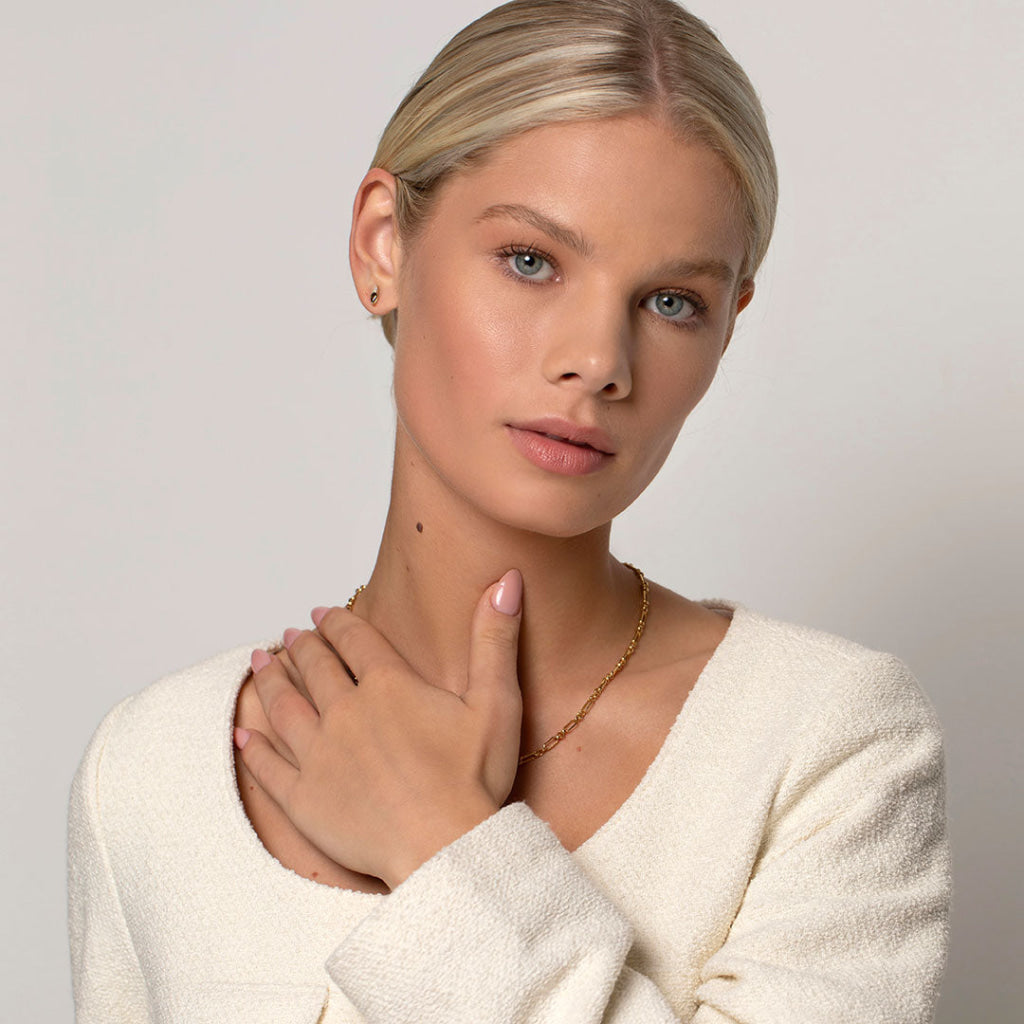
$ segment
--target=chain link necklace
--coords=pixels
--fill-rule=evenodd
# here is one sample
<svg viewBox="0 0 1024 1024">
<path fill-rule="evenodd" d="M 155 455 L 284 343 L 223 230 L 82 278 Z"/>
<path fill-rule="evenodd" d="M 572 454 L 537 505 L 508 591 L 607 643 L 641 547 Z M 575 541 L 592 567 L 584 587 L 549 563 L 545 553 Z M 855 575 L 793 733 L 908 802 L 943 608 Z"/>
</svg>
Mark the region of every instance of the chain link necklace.
<svg viewBox="0 0 1024 1024">
<path fill-rule="evenodd" d="M 531 752 L 520 756 L 519 761 L 520 766 L 541 757 L 555 747 L 580 725 L 611 681 L 623 670 L 635 651 L 645 630 L 649 607 L 649 584 L 642 571 L 630 563 L 623 563 L 633 571 L 639 581 L 641 593 L 639 617 L 632 637 L 623 653 L 613 668 L 606 674 L 575 715 L 560 729 L 539 747 Z M 366 583 L 358 587 L 346 604 L 347 610 L 352 610 L 359 595 L 365 588 Z"/>
</svg>

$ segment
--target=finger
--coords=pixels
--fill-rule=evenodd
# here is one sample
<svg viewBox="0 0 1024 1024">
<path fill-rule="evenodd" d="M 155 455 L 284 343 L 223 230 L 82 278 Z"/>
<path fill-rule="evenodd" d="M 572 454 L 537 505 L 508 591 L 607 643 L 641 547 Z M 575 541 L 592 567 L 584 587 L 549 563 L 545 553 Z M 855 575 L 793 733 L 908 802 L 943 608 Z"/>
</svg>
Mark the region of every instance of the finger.
<svg viewBox="0 0 1024 1024">
<path fill-rule="evenodd" d="M 246 722 L 264 733 L 277 752 L 295 764 L 295 756 L 278 736 L 267 719 L 255 688 L 255 674 L 273 661 L 271 654 L 261 648 L 252 652 L 251 659 L 252 672 L 250 677 L 243 685 L 239 693 L 236 711 L 236 722 Z"/>
<path fill-rule="evenodd" d="M 340 635 L 335 627 L 329 623 L 324 629 L 320 629 L 321 624 L 327 614 L 335 610 L 329 607 L 321 606 L 311 610 L 311 618 L 318 633 L 335 652 L 344 669 L 354 683 L 358 686 L 358 679 L 352 669 L 341 655 L 334 643 L 340 641 Z M 326 630 L 330 630 L 335 634 L 333 643 Z"/>
<path fill-rule="evenodd" d="M 517 663 L 523 587 L 522 577 L 518 570 L 512 568 L 499 581 L 484 592 L 475 611 L 471 629 L 468 671 L 468 687 L 463 699 L 469 707 L 512 713 L 521 708 Z"/>
<path fill-rule="evenodd" d="M 266 737 L 257 730 L 235 729 L 235 740 L 242 762 L 255 779 L 258 785 L 287 813 L 291 793 L 299 777 L 299 771 L 285 758 L 280 755 Z"/>
<path fill-rule="evenodd" d="M 289 653 L 285 648 L 277 652 L 277 656 L 282 666 L 285 670 L 290 680 L 300 694 L 308 700 L 310 704 L 316 706 L 301 675 L 291 659 Z"/>
<path fill-rule="evenodd" d="M 383 636 L 372 625 L 345 608 L 335 607 L 322 612 L 316 624 L 318 632 L 343 661 L 358 681 L 369 680 L 374 686 L 385 686 L 393 680 L 414 678 L 406 662 Z"/>
<path fill-rule="evenodd" d="M 295 670 L 299 673 L 314 705 L 324 712 L 339 700 L 352 695 L 354 676 L 335 649 L 314 631 L 295 631 L 294 636 L 289 630 L 287 641 L 289 645 L 288 652 Z"/>
<path fill-rule="evenodd" d="M 311 703 L 295 688 L 279 658 L 274 655 L 269 662 L 258 667 L 254 656 L 254 667 L 253 686 L 268 721 L 279 738 L 298 759 L 300 764 L 307 740 L 319 721 L 319 715 Z"/>
</svg>

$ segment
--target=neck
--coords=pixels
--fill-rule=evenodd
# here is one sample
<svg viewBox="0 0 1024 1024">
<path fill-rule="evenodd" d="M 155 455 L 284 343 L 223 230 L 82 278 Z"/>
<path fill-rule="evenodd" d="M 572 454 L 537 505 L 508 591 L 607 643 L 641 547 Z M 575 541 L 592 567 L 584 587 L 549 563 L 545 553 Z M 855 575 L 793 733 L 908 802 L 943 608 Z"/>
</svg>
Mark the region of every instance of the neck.
<svg viewBox="0 0 1024 1024">
<path fill-rule="evenodd" d="M 355 609 L 375 625 L 408 662 L 428 681 L 461 693 L 466 684 L 469 630 L 473 611 L 484 590 L 510 568 L 518 568 L 524 577 L 523 618 L 520 639 L 519 674 L 525 702 L 586 696 L 618 657 L 636 622 L 640 595 L 634 574 L 609 553 L 610 523 L 577 537 L 559 538 L 519 529 L 492 519 L 445 486 L 426 465 L 399 425 L 390 507 L 375 567 Z"/>
</svg>

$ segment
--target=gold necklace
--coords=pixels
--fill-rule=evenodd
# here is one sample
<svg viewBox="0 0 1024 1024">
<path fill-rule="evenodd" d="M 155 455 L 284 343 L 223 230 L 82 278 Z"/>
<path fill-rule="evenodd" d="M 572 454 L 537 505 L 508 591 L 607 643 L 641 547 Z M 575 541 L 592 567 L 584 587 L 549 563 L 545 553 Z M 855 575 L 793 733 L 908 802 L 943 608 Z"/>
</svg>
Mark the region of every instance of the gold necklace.
<svg viewBox="0 0 1024 1024">
<path fill-rule="evenodd" d="M 630 563 L 623 563 L 635 573 L 640 584 L 641 592 L 640 612 L 634 633 L 625 650 L 615 665 L 604 677 L 584 703 L 576 715 L 537 749 L 520 757 L 518 762 L 520 766 L 541 757 L 555 747 L 570 733 L 579 726 L 608 685 L 624 668 L 634 653 L 645 630 L 649 606 L 649 584 L 643 572 Z M 358 596 L 365 588 L 366 583 L 357 588 L 345 607 L 351 611 Z"/>
</svg>

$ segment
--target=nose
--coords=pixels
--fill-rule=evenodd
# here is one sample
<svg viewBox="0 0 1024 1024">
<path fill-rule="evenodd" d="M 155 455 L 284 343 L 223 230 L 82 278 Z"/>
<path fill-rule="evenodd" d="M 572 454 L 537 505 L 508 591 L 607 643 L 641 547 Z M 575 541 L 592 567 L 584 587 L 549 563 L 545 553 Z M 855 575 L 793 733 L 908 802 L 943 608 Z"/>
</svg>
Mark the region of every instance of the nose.
<svg viewBox="0 0 1024 1024">
<path fill-rule="evenodd" d="M 543 371 L 547 381 L 570 387 L 577 387 L 609 400 L 620 400 L 630 394 L 632 387 L 632 351 L 633 341 L 628 317 L 605 308 L 602 312 L 591 308 L 590 315 L 567 316 L 544 355 Z"/>
</svg>

